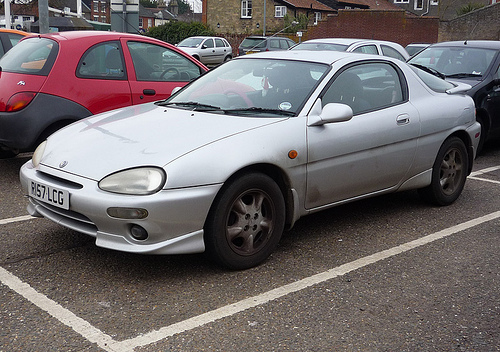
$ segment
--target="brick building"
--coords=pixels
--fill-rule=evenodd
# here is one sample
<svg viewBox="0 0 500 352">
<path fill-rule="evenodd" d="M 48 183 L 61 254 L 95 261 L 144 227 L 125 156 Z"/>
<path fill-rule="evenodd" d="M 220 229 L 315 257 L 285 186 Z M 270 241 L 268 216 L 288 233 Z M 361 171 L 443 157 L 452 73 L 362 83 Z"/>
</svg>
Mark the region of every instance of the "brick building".
<svg viewBox="0 0 500 352">
<path fill-rule="evenodd" d="M 266 32 L 276 32 L 283 29 L 285 14 L 295 19 L 301 15 L 306 15 L 310 20 L 312 24 L 316 23 L 329 14 L 335 13 L 334 9 L 316 0 L 203 0 L 202 5 L 203 11 L 202 18 L 202 22 L 207 24 L 220 33 L 243 33 L 247 34 L 258 33 L 262 33 L 265 26 Z"/>
</svg>

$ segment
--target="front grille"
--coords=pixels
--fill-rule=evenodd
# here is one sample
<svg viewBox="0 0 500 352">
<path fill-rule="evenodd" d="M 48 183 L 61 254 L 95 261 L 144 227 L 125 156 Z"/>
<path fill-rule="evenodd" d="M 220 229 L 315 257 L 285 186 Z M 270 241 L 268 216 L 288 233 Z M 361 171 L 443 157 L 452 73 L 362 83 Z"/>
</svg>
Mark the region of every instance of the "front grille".
<svg viewBox="0 0 500 352">
<path fill-rule="evenodd" d="M 30 197 L 30 202 L 35 206 L 36 211 L 45 217 L 63 226 L 67 227 L 76 231 L 84 233 L 91 236 L 96 237 L 98 229 L 95 225 L 90 219 L 83 215 L 79 213 L 63 209 L 44 203 Z"/>
<path fill-rule="evenodd" d="M 75 182 L 69 181 L 65 179 L 40 171 L 37 171 L 37 175 L 40 179 L 45 181 L 46 182 L 53 183 L 56 185 L 60 187 L 64 187 L 72 189 L 82 189 L 83 185 L 80 184 Z"/>
</svg>

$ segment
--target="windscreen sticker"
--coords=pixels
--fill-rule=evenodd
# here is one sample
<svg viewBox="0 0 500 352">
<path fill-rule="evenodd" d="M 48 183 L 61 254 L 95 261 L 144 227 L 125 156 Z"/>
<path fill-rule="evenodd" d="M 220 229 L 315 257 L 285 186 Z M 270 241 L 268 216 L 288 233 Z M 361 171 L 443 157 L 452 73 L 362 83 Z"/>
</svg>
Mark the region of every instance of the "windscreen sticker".
<svg viewBox="0 0 500 352">
<path fill-rule="evenodd" d="M 292 108 L 292 104 L 289 102 L 282 102 L 281 104 L 280 102 L 279 109 L 282 110 L 290 110 Z"/>
</svg>

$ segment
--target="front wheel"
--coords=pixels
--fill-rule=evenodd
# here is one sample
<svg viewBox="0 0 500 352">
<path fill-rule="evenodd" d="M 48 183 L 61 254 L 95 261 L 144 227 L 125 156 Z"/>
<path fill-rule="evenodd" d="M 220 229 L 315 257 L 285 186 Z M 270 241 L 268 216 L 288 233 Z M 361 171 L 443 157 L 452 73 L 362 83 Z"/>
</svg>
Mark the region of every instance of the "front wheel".
<svg viewBox="0 0 500 352">
<path fill-rule="evenodd" d="M 205 243 L 208 255 L 217 262 L 231 269 L 241 270 L 253 267 L 264 261 L 276 248 L 283 232 L 285 221 L 285 205 L 283 195 L 277 184 L 269 176 L 253 173 L 242 176 L 223 188 L 211 208 L 205 226 Z"/>
<path fill-rule="evenodd" d="M 419 190 L 421 195 L 425 199 L 437 205 L 448 205 L 453 203 L 460 195 L 464 187 L 468 171 L 468 157 L 466 148 L 462 140 L 456 137 L 452 137 L 445 140 L 438 153 L 432 169 L 432 177 L 431 184 L 427 187 Z"/>
</svg>

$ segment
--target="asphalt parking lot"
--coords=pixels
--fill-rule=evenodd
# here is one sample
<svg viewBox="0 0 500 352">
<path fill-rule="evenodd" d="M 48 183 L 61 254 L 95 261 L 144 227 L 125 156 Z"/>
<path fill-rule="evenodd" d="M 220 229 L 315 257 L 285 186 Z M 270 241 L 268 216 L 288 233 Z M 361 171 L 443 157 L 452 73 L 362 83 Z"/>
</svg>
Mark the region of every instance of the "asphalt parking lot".
<svg viewBox="0 0 500 352">
<path fill-rule="evenodd" d="M 487 145 L 483 154 L 477 160 L 461 196 L 455 204 L 442 208 L 430 206 L 422 202 L 414 190 L 352 203 L 303 218 L 283 238 L 277 251 L 261 266 L 245 271 L 227 271 L 207 261 L 203 255 L 147 256 L 116 252 L 95 247 L 92 238 L 61 227 L 47 220 L 30 218 L 25 211 L 26 200 L 20 191 L 18 173 L 20 166 L 29 159 L 29 153 L 10 160 L 0 160 L 0 313 L 0 351 L 342 351 L 500 351 L 500 144 Z"/>
</svg>

